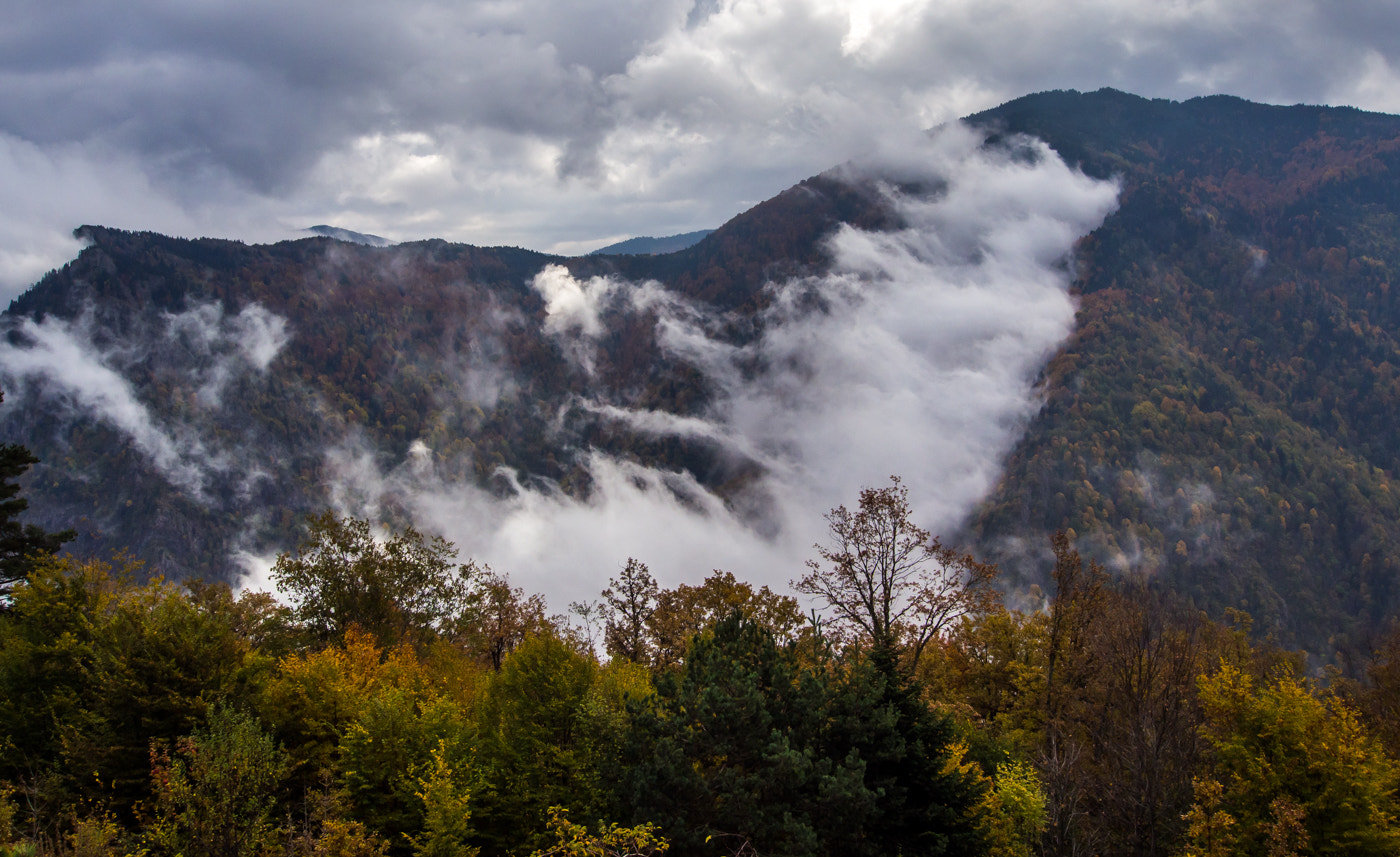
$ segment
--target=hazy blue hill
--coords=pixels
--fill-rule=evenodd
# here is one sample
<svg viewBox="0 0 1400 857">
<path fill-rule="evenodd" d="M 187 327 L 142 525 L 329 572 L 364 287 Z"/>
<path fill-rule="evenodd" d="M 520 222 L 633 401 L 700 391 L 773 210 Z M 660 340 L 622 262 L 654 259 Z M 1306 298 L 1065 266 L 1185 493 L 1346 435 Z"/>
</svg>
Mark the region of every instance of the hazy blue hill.
<svg viewBox="0 0 1400 857">
<path fill-rule="evenodd" d="M 618 242 L 593 251 L 588 255 L 649 255 L 670 253 L 685 249 L 699 242 L 716 230 L 708 229 L 662 237 L 637 237 Z"/>
<path fill-rule="evenodd" d="M 319 236 L 327 237 L 346 242 L 378 247 L 392 246 L 395 242 L 377 235 L 357 232 L 339 227 L 321 224 L 307 228 L 305 232 Z"/>
</svg>

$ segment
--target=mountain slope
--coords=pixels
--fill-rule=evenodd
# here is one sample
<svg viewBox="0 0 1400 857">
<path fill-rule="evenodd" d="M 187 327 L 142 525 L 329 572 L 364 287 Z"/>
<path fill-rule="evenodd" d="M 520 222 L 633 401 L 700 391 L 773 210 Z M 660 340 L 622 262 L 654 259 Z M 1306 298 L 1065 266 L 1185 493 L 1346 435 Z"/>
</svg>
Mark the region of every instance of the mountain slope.
<svg viewBox="0 0 1400 857">
<path fill-rule="evenodd" d="M 177 578 L 195 574 L 230 580 L 240 574 L 239 555 L 282 549 L 294 541 L 302 516 L 333 503 L 403 520 L 407 511 L 332 482 L 357 465 L 390 471 L 415 460 L 414 449 L 431 449 L 436 479 L 473 483 L 509 495 L 511 473 L 579 498 L 590 494 L 590 450 L 694 475 L 709 488 L 742 483 L 755 472 L 754 462 L 719 450 L 714 442 L 642 432 L 577 405 L 656 409 L 681 416 L 700 413 L 712 392 L 699 370 L 659 348 L 656 311 L 631 305 L 621 289 L 600 299 L 608 330 L 584 360 L 545 323 L 549 307 L 533 280 L 551 264 L 587 283 L 632 284 L 664 279 L 672 290 L 720 312 L 709 326 L 719 340 L 753 337 L 752 314 L 771 279 L 819 270 L 826 262 L 822 242 L 841 221 L 885 222 L 880 196 L 819 176 L 736 218 L 695 246 L 664 256 L 557 258 L 514 248 L 481 248 L 430 241 L 378 248 L 318 238 L 255 246 L 214 239 L 186 240 L 86 225 L 75 233 L 90 246 L 13 302 L 7 313 L 7 406 L 0 414 L 0 434 L 26 443 L 41 459 L 29 479 L 33 520 L 78 528 L 72 551 L 100 554 L 126 546 L 147 563 L 147 571 Z M 26 363 L 73 366 L 64 378 Z"/>
<path fill-rule="evenodd" d="M 1400 255 L 1400 118 L 1347 109 L 1263 106 L 1221 96 L 1175 104 L 1107 91 L 1032 95 L 970 119 L 1002 134 L 1034 134 L 1091 174 L 1117 176 L 1122 183 L 1121 207 L 1079 247 L 1076 289 L 1081 301 L 1076 332 L 1044 372 L 1045 405 L 1010 458 L 1002 482 L 970 524 L 970 534 L 986 553 L 1034 578 L 1043 559 L 1024 560 L 1024 552 L 1057 528 L 1072 528 L 1079 542 L 1113 567 L 1136 569 L 1194 595 L 1203 606 L 1247 608 L 1263 629 L 1319 652 L 1360 637 L 1396 609 L 1400 564 L 1400 505 L 1390 482 L 1400 462 L 1400 384 L 1400 304 L 1390 285 Z"/>
</svg>

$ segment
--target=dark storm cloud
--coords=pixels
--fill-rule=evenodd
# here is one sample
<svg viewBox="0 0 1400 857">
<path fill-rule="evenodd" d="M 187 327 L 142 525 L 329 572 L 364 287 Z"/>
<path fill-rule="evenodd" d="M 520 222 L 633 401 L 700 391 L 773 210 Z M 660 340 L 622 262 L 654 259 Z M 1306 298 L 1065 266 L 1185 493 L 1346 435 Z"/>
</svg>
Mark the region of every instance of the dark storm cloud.
<svg viewBox="0 0 1400 857">
<path fill-rule="evenodd" d="M 47 3 L 19 0 L 0 28 L 0 283 L 11 293 L 75 251 L 67 231 L 82 222 L 263 240 L 321 221 L 399 239 L 433 236 L 579 252 L 625 237 L 710 227 L 806 176 L 868 150 L 880 137 L 900 136 L 1038 89 L 1113 86 L 1146 95 L 1182 98 L 1222 91 L 1270 102 L 1352 103 L 1369 109 L 1400 110 L 1400 8 L 1361 0 L 1251 0 L 1159 2 L 975 0 L 497 0 L 493 2 L 215 2 Z"/>
<path fill-rule="evenodd" d="M 484 4 L 465 14 L 433 4 L 193 4 L 140 2 L 128 4 L 29 4 L 0 40 L 0 129 L 40 145 L 98 140 L 141 154 L 178 181 L 211 170 L 225 171 L 263 193 L 283 190 L 327 149 L 351 135 L 381 130 L 430 130 L 440 125 L 485 126 L 515 133 L 563 136 L 588 127 L 598 105 L 597 77 L 619 72 L 644 38 L 649 15 L 620 4 L 575 4 L 528 17 Z"/>
</svg>

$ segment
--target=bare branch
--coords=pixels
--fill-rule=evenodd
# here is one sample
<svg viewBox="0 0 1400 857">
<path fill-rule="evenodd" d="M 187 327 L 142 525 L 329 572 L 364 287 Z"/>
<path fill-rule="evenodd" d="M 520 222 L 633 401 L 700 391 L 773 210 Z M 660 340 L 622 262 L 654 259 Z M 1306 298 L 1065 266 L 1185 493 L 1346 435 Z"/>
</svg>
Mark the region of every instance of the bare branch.
<svg viewBox="0 0 1400 857">
<path fill-rule="evenodd" d="M 830 544 L 814 546 L 821 559 L 807 561 L 808 573 L 792 584 L 798 592 L 822 598 L 834 612 L 834 623 L 875 645 L 905 650 L 913 667 L 929 642 L 958 617 L 991 609 L 997 597 L 992 585 L 997 569 L 944 546 L 912 521 L 907 489 L 896 476 L 889 487 L 862 489 L 856 513 L 839 506 L 827 515 Z"/>
</svg>

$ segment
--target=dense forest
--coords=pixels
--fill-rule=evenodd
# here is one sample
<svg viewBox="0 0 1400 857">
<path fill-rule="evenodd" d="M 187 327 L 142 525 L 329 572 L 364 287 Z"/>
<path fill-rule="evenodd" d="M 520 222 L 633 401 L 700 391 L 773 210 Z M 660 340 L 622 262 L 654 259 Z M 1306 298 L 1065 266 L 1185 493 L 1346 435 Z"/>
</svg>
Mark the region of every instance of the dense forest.
<svg viewBox="0 0 1400 857">
<path fill-rule="evenodd" d="M 1400 847 L 1400 636 L 1391 636 L 1355 680 L 1306 678 L 1301 656 L 1255 637 L 1244 612 L 1213 622 L 1167 591 L 1083 560 L 1061 533 L 1048 546 L 1056 558 L 1045 610 L 1007 610 L 994 586 L 997 569 L 946 547 L 914 524 L 905 489 L 897 479 L 828 514 L 829 536 L 792 587 L 824 605 L 805 617 L 793 598 L 716 571 L 701 583 L 661 589 L 643 563 L 630 559 L 597 597 L 557 616 L 499 572 L 460 560 L 452 544 L 409 528 L 377 534 L 368 522 L 324 512 L 306 520 L 300 545 L 280 556 L 273 575 L 287 601 L 214 583 L 147 580 L 130 557 L 83 561 L 30 549 L 8 567 L 0 625 L 0 853 L 8 855 L 346 855 L 958 855 L 1393 855 Z M 72 535 L 23 530 L 38 547 Z"/>
<path fill-rule="evenodd" d="M 1002 133 L 1035 134 L 1091 175 L 1121 177 L 1120 208 L 1078 247 L 1076 288 L 1081 300 L 1075 333 L 1045 371 L 1046 404 L 1009 460 L 1003 479 L 971 524 L 980 553 L 1010 566 L 1017 562 L 1016 533 L 1037 544 L 1061 528 L 1073 533 L 1077 546 L 1110 566 L 1159 575 L 1203 605 L 1247 609 L 1263 629 L 1320 654 L 1364 649 L 1395 607 L 1400 513 L 1389 483 L 1397 467 L 1395 426 L 1400 392 L 1389 380 L 1400 365 L 1400 305 L 1390 298 L 1390 273 L 1400 261 L 1400 118 L 1348 109 L 1265 106 L 1223 96 L 1174 103 L 1105 90 L 1091 94 L 1047 93 L 1014 101 L 969 120 Z"/>
</svg>

